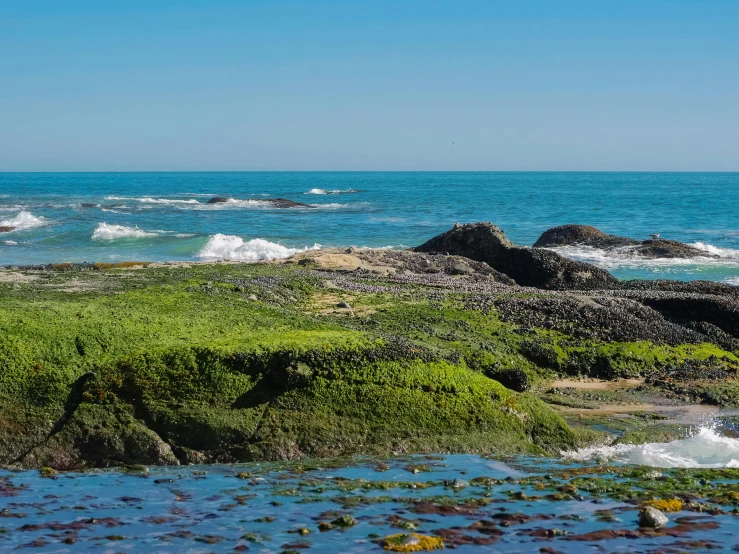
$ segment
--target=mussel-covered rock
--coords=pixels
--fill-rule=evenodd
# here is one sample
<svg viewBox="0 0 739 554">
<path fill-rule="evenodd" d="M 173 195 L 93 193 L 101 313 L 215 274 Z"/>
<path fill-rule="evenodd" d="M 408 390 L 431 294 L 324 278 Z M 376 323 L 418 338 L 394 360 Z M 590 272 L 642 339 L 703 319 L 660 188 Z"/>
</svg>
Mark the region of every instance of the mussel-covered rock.
<svg viewBox="0 0 739 554">
<path fill-rule="evenodd" d="M 418 252 L 444 252 L 484 262 L 513 279 L 519 285 L 556 290 L 606 288 L 617 285 L 618 280 L 606 271 L 592 265 L 568 259 L 550 250 L 514 246 L 499 227 L 490 223 L 481 222 L 463 225 L 457 224 L 450 230 L 428 241 L 414 250 Z"/>
</svg>

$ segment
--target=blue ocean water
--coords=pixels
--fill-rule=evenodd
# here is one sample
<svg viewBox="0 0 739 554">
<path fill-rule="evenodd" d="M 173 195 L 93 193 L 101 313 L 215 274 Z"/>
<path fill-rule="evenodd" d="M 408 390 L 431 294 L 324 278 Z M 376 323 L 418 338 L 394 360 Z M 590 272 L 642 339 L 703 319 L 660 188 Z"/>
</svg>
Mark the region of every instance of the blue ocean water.
<svg viewBox="0 0 739 554">
<path fill-rule="evenodd" d="M 739 216 L 734 205 L 739 197 L 739 173 L 550 173 L 440 172 L 208 172 L 204 173 L 0 173 L 0 226 L 18 227 L 15 231 L 0 234 L 0 265 L 60 262 L 200 260 L 219 258 L 251 260 L 285 256 L 304 248 L 358 246 L 402 248 L 417 245 L 459 222 L 491 221 L 499 225 L 516 244 L 531 245 L 546 228 L 568 223 L 593 224 L 608 233 L 646 239 L 651 232 L 692 244 L 720 258 L 645 261 L 586 248 L 565 248 L 561 253 L 605 267 L 621 278 L 645 278 L 706 279 L 739 284 Z M 277 209 L 259 200 L 279 197 L 316 205 L 316 209 Z M 226 204 L 208 205 L 206 200 L 216 195 L 234 199 Z"/>
</svg>

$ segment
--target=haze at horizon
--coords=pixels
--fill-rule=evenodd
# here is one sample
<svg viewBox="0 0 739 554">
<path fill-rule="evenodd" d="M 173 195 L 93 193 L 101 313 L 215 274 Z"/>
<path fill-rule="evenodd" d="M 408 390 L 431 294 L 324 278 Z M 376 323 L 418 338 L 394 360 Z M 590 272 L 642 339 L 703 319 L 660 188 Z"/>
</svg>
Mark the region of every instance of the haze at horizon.
<svg viewBox="0 0 739 554">
<path fill-rule="evenodd" d="M 65 2 L 33 1 L 0 7 L 0 171 L 335 170 L 428 170 L 739 171 L 738 36 L 739 4 L 727 1 L 589 2 L 367 2 L 288 1 L 260 2 L 157 2 L 155 9 L 138 0 L 115 6 L 76 0 Z"/>
</svg>

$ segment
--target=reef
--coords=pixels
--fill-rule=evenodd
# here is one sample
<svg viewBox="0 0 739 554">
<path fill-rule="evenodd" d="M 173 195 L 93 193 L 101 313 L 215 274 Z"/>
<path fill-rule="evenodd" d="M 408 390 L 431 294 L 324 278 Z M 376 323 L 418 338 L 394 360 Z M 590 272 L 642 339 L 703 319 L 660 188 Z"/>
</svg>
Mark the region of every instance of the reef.
<svg viewBox="0 0 739 554">
<path fill-rule="evenodd" d="M 569 224 L 552 228 L 544 232 L 534 244 L 534 247 L 549 248 L 554 247 L 579 245 L 611 251 L 618 249 L 631 256 L 649 259 L 664 258 L 693 258 L 697 257 L 716 258 L 716 255 L 678 241 L 660 238 L 659 234 L 653 235 L 651 239 L 640 241 L 632 238 L 609 235 L 592 226 Z"/>
<path fill-rule="evenodd" d="M 260 198 L 256 199 L 238 200 L 242 202 L 256 202 L 268 205 L 274 208 L 316 208 L 316 206 L 283 198 Z M 225 197 L 216 196 L 209 199 L 205 204 L 215 204 L 228 203 L 231 199 Z"/>
<path fill-rule="evenodd" d="M 307 251 L 285 260 L 255 264 L 227 263 L 178 263 L 66 264 L 0 270 L 0 464 L 63 470 L 113 466 L 255 461 L 426 452 L 555 454 L 604 438 L 603 428 L 627 441 L 646 437 L 664 417 L 648 406 L 716 405 L 739 406 L 739 288 L 711 283 L 621 282 L 596 267 L 566 259 L 547 249 L 516 247 L 491 223 L 457 227 L 413 251 L 353 249 Z M 603 423 L 603 406 L 625 406 L 620 419 Z"/>
</svg>

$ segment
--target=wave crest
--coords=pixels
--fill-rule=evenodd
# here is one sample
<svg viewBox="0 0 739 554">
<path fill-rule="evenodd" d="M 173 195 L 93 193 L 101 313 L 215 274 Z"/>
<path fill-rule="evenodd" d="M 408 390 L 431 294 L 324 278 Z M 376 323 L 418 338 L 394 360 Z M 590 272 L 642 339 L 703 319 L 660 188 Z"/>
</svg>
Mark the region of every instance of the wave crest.
<svg viewBox="0 0 739 554">
<path fill-rule="evenodd" d="M 0 221 L 0 226 L 14 227 L 19 230 L 29 229 L 42 226 L 46 224 L 45 218 L 33 216 L 30 212 L 22 211 L 13 218 Z"/>
<path fill-rule="evenodd" d="M 580 462 L 595 460 L 602 462 L 616 462 L 665 468 L 734 468 L 739 467 L 739 440 L 721 435 L 711 426 L 700 427 L 691 437 L 666 443 L 649 443 L 640 445 L 622 444 L 611 446 L 596 446 L 563 453 L 564 458 Z"/>
<path fill-rule="evenodd" d="M 99 224 L 92 234 L 92 240 L 102 240 L 111 241 L 128 238 L 141 238 L 154 236 L 158 233 L 144 231 L 136 227 L 129 227 L 121 225 L 108 224 L 103 222 Z"/>
<path fill-rule="evenodd" d="M 705 256 L 698 255 L 691 258 L 646 258 L 633 254 L 634 247 L 630 246 L 606 250 L 584 245 L 573 245 L 549 248 L 565 257 L 589 263 L 608 270 L 623 268 L 629 269 L 644 268 L 654 268 L 697 265 L 718 266 L 733 266 L 739 264 L 739 250 L 720 248 L 701 242 L 696 242 L 690 245 L 705 253 Z"/>
<path fill-rule="evenodd" d="M 334 194 L 347 194 L 358 193 L 359 191 L 351 188 L 347 189 L 335 189 L 331 190 L 329 189 L 313 188 L 303 194 L 321 195 Z"/>
<path fill-rule="evenodd" d="M 199 258 L 216 259 L 224 259 L 244 261 L 256 261 L 281 258 L 286 258 L 302 251 L 321 248 L 317 244 L 310 248 L 290 248 L 260 238 L 244 241 L 240 236 L 217 234 L 210 237 L 208 241 L 198 254 Z"/>
</svg>

